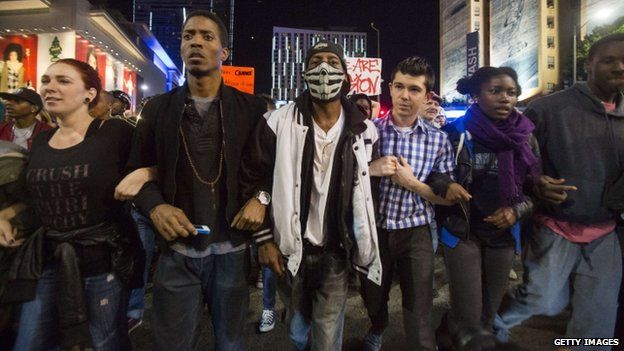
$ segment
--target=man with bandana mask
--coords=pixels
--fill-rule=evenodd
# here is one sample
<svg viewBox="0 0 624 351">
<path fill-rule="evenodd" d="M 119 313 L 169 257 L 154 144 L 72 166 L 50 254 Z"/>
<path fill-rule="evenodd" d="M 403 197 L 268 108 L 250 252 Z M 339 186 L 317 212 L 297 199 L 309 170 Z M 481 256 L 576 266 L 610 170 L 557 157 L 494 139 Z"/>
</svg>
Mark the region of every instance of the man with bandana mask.
<svg viewBox="0 0 624 351">
<path fill-rule="evenodd" d="M 270 266 L 279 277 L 278 289 L 287 308 L 287 321 L 290 327 L 290 336 L 297 349 L 341 350 L 349 264 L 367 275 L 376 284 L 381 284 L 381 262 L 378 255 L 376 230 L 368 164 L 377 141 L 377 132 L 371 121 L 345 96 L 350 88 L 342 46 L 324 40 L 315 44 L 307 53 L 305 78 L 308 88 L 294 102 L 268 114 L 260 122 L 250 142 L 243 164 L 242 183 L 257 185 L 243 192 L 249 198 L 258 189 L 272 188 L 271 212 L 267 213 L 264 225 L 253 236 L 259 247 L 259 259 L 261 264 Z"/>
</svg>

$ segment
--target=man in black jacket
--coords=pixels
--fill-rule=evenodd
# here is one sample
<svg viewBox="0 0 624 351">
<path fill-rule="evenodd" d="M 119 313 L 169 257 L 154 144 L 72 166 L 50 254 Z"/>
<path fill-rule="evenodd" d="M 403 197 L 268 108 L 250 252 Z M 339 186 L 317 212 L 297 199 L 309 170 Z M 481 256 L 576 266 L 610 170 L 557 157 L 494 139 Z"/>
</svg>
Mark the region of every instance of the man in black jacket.
<svg viewBox="0 0 624 351">
<path fill-rule="evenodd" d="M 155 271 L 153 299 L 154 310 L 153 323 L 156 350 L 198 350 L 204 302 L 208 305 L 212 318 L 217 350 L 246 350 L 244 327 L 248 304 L 246 253 L 247 234 L 230 226 L 241 207 L 238 176 L 242 151 L 251 131 L 267 108 L 262 100 L 223 85 L 220 65 L 228 58 L 227 31 L 221 20 L 211 12 L 195 11 L 187 17 L 182 30 L 181 53 L 187 72 L 187 84 L 168 93 L 154 98 L 145 107 L 137 128 L 130 163 L 130 168 L 157 167 L 159 181 L 145 184 L 134 200 L 141 210 L 151 218 L 156 229 L 166 241 Z M 242 229 L 254 229 L 254 215 L 263 205 L 255 197 L 250 199 L 239 217 L 244 219 Z M 196 230 L 197 225 L 210 229 Z"/>
<path fill-rule="evenodd" d="M 566 90 L 533 101 L 524 113 L 535 122 L 536 128 L 534 133 L 538 141 L 542 159 L 543 174 L 538 185 L 539 195 L 545 200 L 537 210 L 536 224 L 530 238 L 524 262 L 527 280 L 513 292 L 508 301 L 504 301 L 495 323 L 499 340 L 506 341 L 508 330 L 534 315 L 556 315 L 570 303 L 572 312 L 566 331 L 566 338 L 612 338 L 616 320 L 618 292 L 622 273 L 622 258 L 616 232 L 616 210 L 622 208 L 611 200 L 621 203 L 623 198 L 622 189 L 612 185 L 622 184 L 624 145 L 624 34 L 618 33 L 604 38 L 593 44 L 589 51 L 585 67 L 589 77 L 586 83 L 578 83 Z"/>
</svg>

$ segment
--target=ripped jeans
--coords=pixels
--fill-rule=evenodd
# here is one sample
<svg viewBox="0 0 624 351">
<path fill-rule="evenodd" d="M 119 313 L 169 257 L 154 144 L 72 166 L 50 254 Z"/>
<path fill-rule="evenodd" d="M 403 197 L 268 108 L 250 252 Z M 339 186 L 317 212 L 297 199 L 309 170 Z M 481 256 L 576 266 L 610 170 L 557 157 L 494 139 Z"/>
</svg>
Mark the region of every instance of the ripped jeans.
<svg viewBox="0 0 624 351">
<path fill-rule="evenodd" d="M 130 344 L 127 331 L 125 312 L 127 304 L 127 294 L 122 284 L 112 272 L 99 275 L 83 278 L 83 285 L 89 316 L 89 328 L 91 336 L 92 347 L 95 351 L 116 350 L 130 350 Z M 19 351 L 58 349 L 60 344 L 58 329 L 54 326 L 59 322 L 57 316 L 55 266 L 47 266 L 38 282 L 35 299 L 22 305 L 20 316 L 18 334 L 14 350 Z"/>
</svg>

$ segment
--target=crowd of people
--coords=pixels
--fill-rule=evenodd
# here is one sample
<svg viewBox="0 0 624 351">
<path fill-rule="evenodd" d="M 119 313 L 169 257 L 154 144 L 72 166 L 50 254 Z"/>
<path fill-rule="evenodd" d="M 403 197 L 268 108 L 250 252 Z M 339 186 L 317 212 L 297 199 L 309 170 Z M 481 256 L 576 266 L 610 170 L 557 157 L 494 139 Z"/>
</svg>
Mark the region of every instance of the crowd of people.
<svg viewBox="0 0 624 351">
<path fill-rule="evenodd" d="M 246 330 L 250 241 L 260 266 L 264 305 L 258 331 L 269 332 L 278 320 L 275 308 L 276 291 L 285 305 L 288 336 L 296 350 L 341 350 L 350 277 L 356 277 L 371 327 L 361 335 L 364 350 L 381 350 L 389 321 L 388 296 L 396 275 L 400 288 L 406 350 L 510 350 L 509 330 L 534 315 L 556 315 L 571 305 L 565 338 L 624 338 L 622 304 L 622 215 L 624 198 L 624 33 L 604 37 L 590 48 L 586 63 L 587 81 L 533 101 L 522 111 L 516 107 L 522 88 L 512 67 L 484 67 L 457 82 L 457 91 L 470 97 L 471 104 L 464 116 L 448 124 L 435 86 L 435 73 L 425 58 L 408 56 L 393 68 L 388 84 L 393 110 L 378 119 L 379 104 L 361 93 L 348 97 L 350 83 L 342 46 L 323 39 L 312 46 L 304 59 L 306 90 L 292 102 L 277 109 L 270 96 L 245 94 L 222 83 L 221 68 L 229 53 L 227 28 L 213 12 L 190 12 L 182 26 L 181 55 L 188 76 L 185 85 L 141 103 L 139 119 L 127 113 L 131 99 L 121 91 L 105 92 L 97 73 L 88 63 L 64 58 L 50 65 L 41 78 L 39 94 L 27 87 L 1 94 L 8 119 L 0 125 L 0 348 L 17 350 L 131 350 L 129 333 L 142 323 L 145 290 L 153 258 L 159 253 L 153 274 L 152 340 L 154 350 L 197 350 L 200 346 L 201 322 L 206 307 L 210 313 L 216 350 L 247 350 Z M 439 245 L 444 256 L 451 306 L 439 326 L 433 326 L 434 256 Z M 515 254 L 521 252 L 525 269 L 523 283 L 508 292 L 509 274 Z"/>
</svg>

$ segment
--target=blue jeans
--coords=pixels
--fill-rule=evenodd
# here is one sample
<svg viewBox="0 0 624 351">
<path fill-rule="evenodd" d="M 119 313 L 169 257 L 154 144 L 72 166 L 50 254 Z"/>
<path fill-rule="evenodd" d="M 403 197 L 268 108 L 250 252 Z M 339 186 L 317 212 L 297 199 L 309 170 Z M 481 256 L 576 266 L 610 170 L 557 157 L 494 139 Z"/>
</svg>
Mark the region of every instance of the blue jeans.
<svg viewBox="0 0 624 351">
<path fill-rule="evenodd" d="M 276 279 L 273 272 L 270 267 L 266 266 L 261 267 L 263 286 L 262 296 L 263 302 L 263 309 L 268 310 L 273 310 L 275 306 L 276 286 Z M 252 248 L 252 252 L 254 256 L 255 261 L 258 262 L 258 249 L 255 244 Z"/>
<path fill-rule="evenodd" d="M 262 267 L 263 283 L 263 290 L 262 294 L 263 302 L 263 309 L 269 310 L 273 310 L 275 306 L 276 285 L 274 273 L 272 271 L 270 267 L 266 266 Z"/>
<path fill-rule="evenodd" d="M 127 315 L 128 318 L 141 319 L 143 316 L 145 305 L 144 296 L 150 268 L 155 249 L 155 233 L 150 220 L 135 209 L 131 209 L 131 214 L 136 223 L 139 235 L 145 255 L 145 268 L 143 278 L 143 284 L 141 288 L 136 288 L 130 291 Z"/>
<path fill-rule="evenodd" d="M 295 277 L 289 271 L 278 282 L 279 291 L 287 310 L 287 323 L 290 327 L 289 335 L 297 350 L 305 350 L 309 345 L 312 351 L 323 350 L 341 350 L 343 335 L 345 310 L 348 286 L 347 262 L 344 258 L 331 253 L 311 254 L 306 254 L 304 249 L 303 262 Z M 311 335 L 313 340 L 309 340 Z"/>
<path fill-rule="evenodd" d="M 153 280 L 153 311 L 154 349 L 167 351 L 180 350 L 198 350 L 200 346 L 201 324 L 205 305 L 209 307 L 215 338 L 215 350 L 246 350 L 245 328 L 249 299 L 247 281 L 248 263 L 246 250 L 219 255 L 211 255 L 201 258 L 189 258 L 168 248 L 159 257 Z"/>
<path fill-rule="evenodd" d="M 495 330 L 500 341 L 506 341 L 508 330 L 534 315 L 558 315 L 570 302 L 572 306 L 572 316 L 567 325 L 566 338 L 609 338 L 613 336 L 617 310 L 619 285 L 622 274 L 622 258 L 616 233 L 611 233 L 585 245 L 575 244 L 565 239 L 544 226 L 538 226 L 529 239 L 529 243 L 524 262 L 527 280 L 504 301 L 494 322 Z"/>
<path fill-rule="evenodd" d="M 126 293 L 121 283 L 112 272 L 82 279 L 89 317 L 89 326 L 93 350 L 99 351 L 110 350 L 126 350 L 130 348 L 125 318 L 126 300 Z M 56 325 L 57 321 L 55 266 L 47 266 L 38 282 L 35 299 L 22 305 L 19 323 L 18 334 L 14 349 L 16 351 L 45 350 L 58 348 L 60 344 L 59 335 Z"/>
</svg>

